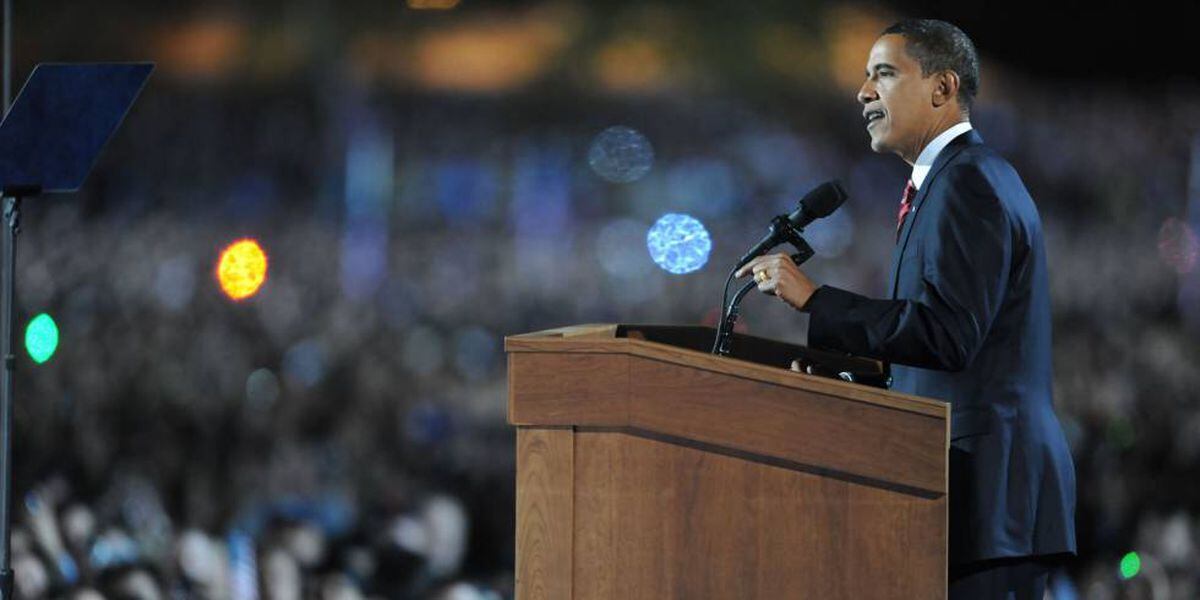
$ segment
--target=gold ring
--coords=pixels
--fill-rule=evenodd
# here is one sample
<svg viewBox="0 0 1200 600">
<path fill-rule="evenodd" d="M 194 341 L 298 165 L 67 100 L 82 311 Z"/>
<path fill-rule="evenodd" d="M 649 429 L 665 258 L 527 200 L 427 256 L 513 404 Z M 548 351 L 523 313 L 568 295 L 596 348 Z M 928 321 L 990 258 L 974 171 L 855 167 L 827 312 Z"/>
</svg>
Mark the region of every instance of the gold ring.
<svg viewBox="0 0 1200 600">
<path fill-rule="evenodd" d="M 769 278 L 765 270 L 761 271 L 757 271 L 755 276 L 755 280 L 759 282 L 766 282 Z"/>
</svg>

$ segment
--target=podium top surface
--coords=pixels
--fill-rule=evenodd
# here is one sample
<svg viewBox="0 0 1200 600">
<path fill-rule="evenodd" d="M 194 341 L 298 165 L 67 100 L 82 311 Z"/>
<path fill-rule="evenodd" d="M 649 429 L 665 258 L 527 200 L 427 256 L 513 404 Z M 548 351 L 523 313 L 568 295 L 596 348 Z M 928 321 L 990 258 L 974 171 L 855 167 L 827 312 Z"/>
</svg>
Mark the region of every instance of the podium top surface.
<svg viewBox="0 0 1200 600">
<path fill-rule="evenodd" d="M 689 339 L 698 335 L 710 345 L 716 330 L 706 327 L 603 324 L 585 324 L 509 336 L 505 338 L 505 352 L 616 353 L 627 354 L 792 388 L 825 394 L 933 417 L 950 419 L 950 406 L 942 401 L 791 371 L 783 364 L 773 365 L 720 356 L 696 349 L 696 342 Z M 745 339 L 776 346 L 776 353 L 796 357 L 808 350 L 803 347 L 749 336 L 740 336 Z M 641 331 L 678 331 L 679 344 L 650 341 Z"/>
<path fill-rule="evenodd" d="M 45 63 L 36 66 L 0 126 L 0 188 L 7 193 L 24 193 L 69 192 L 77 190 L 86 178 L 99 153 L 125 116 L 153 69 L 153 63 L 116 63 L 60 64 Z"/>
</svg>

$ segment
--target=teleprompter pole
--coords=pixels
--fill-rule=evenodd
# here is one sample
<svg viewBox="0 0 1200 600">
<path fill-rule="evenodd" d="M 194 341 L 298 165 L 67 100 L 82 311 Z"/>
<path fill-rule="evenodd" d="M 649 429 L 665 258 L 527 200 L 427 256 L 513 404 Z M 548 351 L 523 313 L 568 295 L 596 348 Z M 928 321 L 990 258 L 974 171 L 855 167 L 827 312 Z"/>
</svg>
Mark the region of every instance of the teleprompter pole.
<svg viewBox="0 0 1200 600">
<path fill-rule="evenodd" d="M 3 234 L 2 250 L 4 257 L 2 290 L 0 296 L 3 313 L 0 317 L 0 333 L 3 337 L 0 347 L 0 358 L 3 362 L 0 372 L 0 455 L 0 600 L 9 600 L 13 598 L 14 576 L 11 566 L 11 456 L 13 425 L 12 391 L 15 361 L 13 350 L 13 326 L 15 263 L 15 238 L 19 224 L 19 197 L 6 195 L 2 198 L 3 208 Z M 2 64 L 2 85 L 3 115 L 7 114 L 11 101 L 12 41 L 12 0 L 3 0 Z"/>
<path fill-rule="evenodd" d="M 13 395 L 13 384 L 15 363 L 13 323 L 14 319 L 15 249 L 16 236 L 19 230 L 19 215 L 20 197 L 5 195 L 2 199 L 3 205 L 2 244 L 3 262 L 0 286 L 0 358 L 4 362 L 0 371 L 0 600 L 11 600 L 13 596 L 13 572 L 11 566 L 11 489 L 12 475 Z"/>
</svg>

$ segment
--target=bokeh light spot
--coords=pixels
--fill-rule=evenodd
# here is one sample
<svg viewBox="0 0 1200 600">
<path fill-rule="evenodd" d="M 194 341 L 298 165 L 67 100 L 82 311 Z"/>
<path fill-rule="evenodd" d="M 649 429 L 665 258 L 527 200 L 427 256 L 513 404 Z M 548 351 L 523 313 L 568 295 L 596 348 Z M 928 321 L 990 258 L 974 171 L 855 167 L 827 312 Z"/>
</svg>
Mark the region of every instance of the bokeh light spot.
<svg viewBox="0 0 1200 600">
<path fill-rule="evenodd" d="M 671 81 L 673 73 L 668 59 L 669 51 L 661 41 L 653 39 L 649 36 L 624 35 L 619 38 L 607 43 L 597 50 L 594 61 L 594 70 L 598 81 L 605 89 L 618 92 L 650 92 L 664 88 Z"/>
<path fill-rule="evenodd" d="M 255 294 L 266 280 L 268 265 L 267 256 L 257 241 L 250 239 L 243 239 L 234 242 L 222 251 L 217 266 L 217 278 L 223 292 L 232 300 L 242 300 Z"/>
<path fill-rule="evenodd" d="M 447 10 L 455 8 L 460 2 L 460 0 L 407 0 L 406 4 L 410 8 L 420 10 Z"/>
<path fill-rule="evenodd" d="M 595 242 L 595 252 L 601 267 L 609 274 L 626 282 L 640 279 L 654 271 L 654 265 L 649 261 L 641 248 L 647 229 L 646 223 L 631 219 L 620 218 L 609 222 L 600 229 Z"/>
<path fill-rule="evenodd" d="M 629 183 L 639 179 L 649 172 L 654 160 L 653 148 L 647 138 L 634 129 L 623 126 L 614 126 L 603 130 L 593 141 L 588 152 L 588 162 L 593 171 L 605 180 L 616 183 Z"/>
<path fill-rule="evenodd" d="M 1200 237 L 1186 222 L 1174 217 L 1165 220 L 1160 228 L 1158 236 L 1158 248 L 1160 259 L 1180 274 L 1185 274 L 1194 270 L 1200 258 Z"/>
<path fill-rule="evenodd" d="M 1120 562 L 1120 573 L 1122 578 L 1126 579 L 1130 579 L 1138 575 L 1141 569 L 1141 560 L 1138 552 L 1127 552 L 1122 558 Z"/>
<path fill-rule="evenodd" d="M 41 313 L 32 319 L 27 326 L 25 334 L 25 344 L 27 352 L 34 361 L 39 364 L 43 363 L 50 359 L 56 351 L 59 340 L 59 330 L 54 320 L 49 314 Z"/>
<path fill-rule="evenodd" d="M 280 394 L 280 382 L 273 372 L 265 368 L 258 368 L 247 377 L 245 395 L 248 406 L 253 410 L 266 412 L 278 398 Z"/>
<path fill-rule="evenodd" d="M 659 218 L 650 229 L 647 235 L 647 246 L 653 261 L 666 271 L 675 274 L 686 274 L 700 269 L 707 261 L 712 247 L 712 243 L 708 232 L 700 221 L 686 214 L 668 213 Z"/>
</svg>

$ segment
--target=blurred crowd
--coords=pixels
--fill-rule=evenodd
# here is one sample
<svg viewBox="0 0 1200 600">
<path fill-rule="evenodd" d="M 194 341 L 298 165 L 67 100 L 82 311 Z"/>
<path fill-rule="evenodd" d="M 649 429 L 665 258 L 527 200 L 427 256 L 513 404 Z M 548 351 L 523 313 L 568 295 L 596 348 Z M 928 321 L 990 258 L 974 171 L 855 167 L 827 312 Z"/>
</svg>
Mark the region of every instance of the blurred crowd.
<svg viewBox="0 0 1200 600">
<path fill-rule="evenodd" d="M 514 434 L 505 421 L 504 335 L 587 322 L 713 323 L 726 270 L 805 191 L 826 179 L 842 178 L 852 199 L 806 232 L 818 255 L 805 266 L 813 279 L 880 296 L 885 290 L 898 200 L 909 170 L 897 157 L 871 155 L 852 94 L 815 89 L 771 99 L 727 93 L 631 96 L 584 93 L 557 84 L 502 94 L 439 93 L 365 84 L 350 78 L 197 85 L 163 76 L 151 82 L 79 194 L 26 202 L 18 253 L 18 325 L 45 311 L 62 330 L 58 352 L 44 364 L 18 359 L 13 559 L 20 598 L 370 598 L 501 599 L 513 594 Z M 1048 241 L 1054 309 L 1055 399 L 1078 470 L 1080 556 L 1053 578 L 1054 598 L 1188 598 L 1200 597 L 1200 342 L 1200 102 L 1184 93 L 1153 100 L 1112 87 L 1053 89 L 1011 78 L 989 90 L 986 72 L 984 94 L 971 120 L 987 142 L 1012 161 L 1040 207 Z M 649 258 L 646 229 L 667 212 L 688 213 L 703 222 L 713 242 L 707 265 L 687 274 L 670 274 Z M 270 257 L 267 282 L 256 296 L 236 303 L 222 295 L 213 274 L 221 248 L 245 236 L 257 239 Z M 742 322 L 750 333 L 803 343 L 807 323 L 779 304 L 754 295 L 743 304 Z M 615 125 L 636 133 L 610 149 L 601 133 Z M 596 153 L 619 152 L 627 161 L 596 162 Z M 1139 568 L 1122 570 L 1133 551 Z"/>
<path fill-rule="evenodd" d="M 73 494 L 65 478 L 53 478 L 25 495 L 20 510 L 21 524 L 12 535 L 12 560 L 17 598 L 119 598 L 149 600 L 176 598 L 328 598 L 342 600 L 413 597 L 447 600 L 499 600 L 512 582 L 480 583 L 456 579 L 465 551 L 466 517 L 462 504 L 449 495 L 429 495 L 406 512 L 376 514 L 360 520 L 344 499 L 326 498 L 316 501 L 280 497 L 242 514 L 225 535 L 214 535 L 195 527 L 181 528 L 171 519 L 153 482 L 137 477 L 120 478 L 108 493 L 91 503 Z"/>
</svg>

